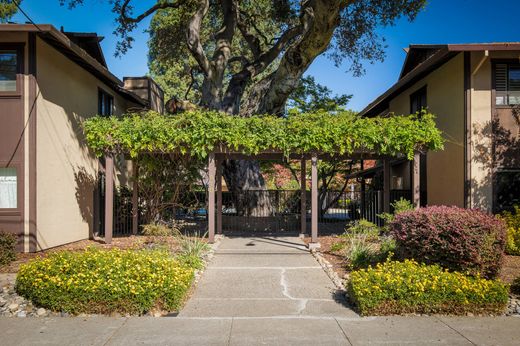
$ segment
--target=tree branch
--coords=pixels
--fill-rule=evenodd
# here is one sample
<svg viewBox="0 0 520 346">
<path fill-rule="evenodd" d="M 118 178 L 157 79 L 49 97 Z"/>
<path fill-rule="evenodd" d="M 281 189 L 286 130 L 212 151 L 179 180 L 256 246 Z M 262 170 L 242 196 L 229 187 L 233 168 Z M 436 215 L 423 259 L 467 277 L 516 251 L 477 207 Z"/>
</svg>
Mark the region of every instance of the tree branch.
<svg viewBox="0 0 520 346">
<path fill-rule="evenodd" d="M 132 17 L 128 16 L 129 4 L 131 0 L 125 0 L 121 7 L 119 12 L 122 19 L 127 22 L 133 23 L 137 23 L 141 21 L 150 15 L 157 11 L 161 9 L 174 8 L 178 8 L 183 3 L 179 2 L 174 3 L 166 2 L 159 2 L 154 5 L 147 10 L 143 12 L 143 13 L 136 17 Z"/>
<path fill-rule="evenodd" d="M 200 34 L 202 22 L 208 11 L 209 7 L 209 0 L 199 0 L 199 4 L 197 9 L 191 18 L 188 25 L 187 34 L 187 42 L 188 48 L 193 56 L 197 62 L 199 66 L 205 75 L 210 75 L 211 66 L 207 58 L 200 41 Z"/>
</svg>

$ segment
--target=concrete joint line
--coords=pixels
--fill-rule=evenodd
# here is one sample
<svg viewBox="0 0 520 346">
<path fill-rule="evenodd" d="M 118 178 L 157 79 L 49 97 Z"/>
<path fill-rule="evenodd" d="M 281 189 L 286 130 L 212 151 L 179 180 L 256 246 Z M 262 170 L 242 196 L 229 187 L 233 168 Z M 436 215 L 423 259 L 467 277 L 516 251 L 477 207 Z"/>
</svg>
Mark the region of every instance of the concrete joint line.
<svg viewBox="0 0 520 346">
<path fill-rule="evenodd" d="M 103 344 L 103 346 L 105 346 L 109 344 L 109 343 L 118 331 L 127 323 L 129 319 L 128 318 L 124 318 L 126 319 L 121 323 L 119 327 L 115 328 L 115 330 L 113 332 L 107 339 Z"/>
<path fill-rule="evenodd" d="M 433 317 L 438 320 L 438 321 L 446 326 L 452 330 L 466 340 L 472 345 L 477 345 L 469 339 L 463 334 L 440 318 L 436 316 Z"/>
<path fill-rule="evenodd" d="M 321 271 L 322 267 L 321 266 L 317 266 L 295 267 L 283 267 L 279 266 L 269 267 L 218 267 L 213 266 L 215 267 L 209 267 L 206 269 L 223 270 L 292 270 L 313 269 L 320 269 Z"/>
<path fill-rule="evenodd" d="M 349 345 L 353 345 L 352 341 L 350 339 L 343 328 L 339 322 L 335 317 L 334 319 L 336 322 L 343 335 L 349 344 Z"/>
<path fill-rule="evenodd" d="M 190 300 L 211 301 L 253 301 L 257 300 L 262 301 L 278 301 L 301 300 L 314 301 L 323 302 L 335 302 L 337 301 L 333 299 L 317 298 L 266 298 L 262 297 L 262 298 L 257 297 L 251 298 L 218 298 L 194 297 L 189 299 L 192 299 Z"/>
</svg>

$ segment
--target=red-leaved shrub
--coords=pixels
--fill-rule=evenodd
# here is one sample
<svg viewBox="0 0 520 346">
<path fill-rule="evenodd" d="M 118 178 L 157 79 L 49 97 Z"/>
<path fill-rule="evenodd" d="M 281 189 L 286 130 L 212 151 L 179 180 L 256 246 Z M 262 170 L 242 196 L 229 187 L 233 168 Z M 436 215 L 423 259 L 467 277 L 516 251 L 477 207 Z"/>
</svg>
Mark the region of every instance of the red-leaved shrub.
<svg viewBox="0 0 520 346">
<path fill-rule="evenodd" d="M 402 259 L 411 258 L 427 264 L 438 264 L 449 270 L 467 272 L 473 275 L 479 274 L 487 278 L 495 278 L 499 272 L 502 262 L 505 245 L 506 228 L 504 223 L 500 220 L 479 210 L 464 209 L 456 207 L 434 206 L 398 214 L 389 226 L 390 232 L 396 239 L 396 257 Z"/>
</svg>

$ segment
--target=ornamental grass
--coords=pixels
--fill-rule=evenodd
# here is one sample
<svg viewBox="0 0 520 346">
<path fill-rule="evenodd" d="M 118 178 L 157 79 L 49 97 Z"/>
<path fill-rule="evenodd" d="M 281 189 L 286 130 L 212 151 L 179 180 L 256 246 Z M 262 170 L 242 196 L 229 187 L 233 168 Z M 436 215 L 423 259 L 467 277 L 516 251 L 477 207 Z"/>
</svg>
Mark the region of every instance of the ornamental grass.
<svg viewBox="0 0 520 346">
<path fill-rule="evenodd" d="M 349 298 L 362 315 L 387 315 L 413 313 L 452 314 L 460 315 L 469 313 L 480 314 L 501 314 L 507 306 L 509 286 L 498 280 L 487 280 L 478 276 L 474 277 L 465 275 L 459 272 L 449 272 L 437 265 L 430 265 L 420 264 L 413 260 L 405 260 L 404 262 L 392 261 L 387 261 L 376 266 L 353 272 L 347 285 Z"/>
<path fill-rule="evenodd" d="M 55 311 L 75 314 L 84 313 L 99 313 L 106 314 L 114 312 L 133 314 L 143 314 L 153 308 L 171 311 L 179 310 L 194 278 L 194 270 L 180 263 L 172 257 L 168 251 L 154 250 L 122 250 L 118 249 L 104 250 L 88 248 L 81 252 L 66 251 L 51 253 L 48 257 L 35 259 L 21 266 L 16 279 L 16 291 L 36 305 Z"/>
</svg>

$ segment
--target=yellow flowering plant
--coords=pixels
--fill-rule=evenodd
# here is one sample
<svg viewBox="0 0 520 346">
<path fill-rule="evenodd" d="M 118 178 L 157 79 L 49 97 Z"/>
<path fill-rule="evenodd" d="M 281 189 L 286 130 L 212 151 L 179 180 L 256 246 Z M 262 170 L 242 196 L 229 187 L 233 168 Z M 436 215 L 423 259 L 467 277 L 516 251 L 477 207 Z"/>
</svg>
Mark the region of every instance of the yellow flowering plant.
<svg viewBox="0 0 520 346">
<path fill-rule="evenodd" d="M 160 250 L 122 250 L 118 249 L 102 250 L 88 247 L 85 251 L 79 252 L 64 251 L 52 253 L 48 257 L 35 259 L 21 266 L 16 279 L 16 288 L 17 292 L 37 305 L 56 311 L 62 311 L 75 314 L 82 313 L 106 313 L 117 312 L 135 314 L 142 314 L 154 307 L 171 311 L 179 309 L 182 304 L 194 277 L 194 270 L 172 257 L 168 251 Z"/>
<path fill-rule="evenodd" d="M 408 313 L 430 313 L 465 314 L 469 312 L 487 314 L 499 314 L 503 312 L 508 301 L 509 286 L 498 280 L 490 280 L 475 276 L 469 276 L 459 272 L 450 272 L 437 265 L 430 265 L 420 264 L 413 260 L 406 260 L 402 262 L 388 260 L 373 267 L 352 272 L 347 285 L 348 297 L 362 315 L 386 315 Z"/>
</svg>

